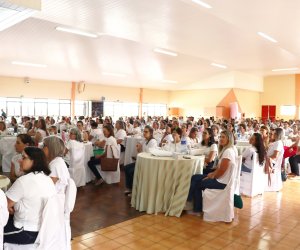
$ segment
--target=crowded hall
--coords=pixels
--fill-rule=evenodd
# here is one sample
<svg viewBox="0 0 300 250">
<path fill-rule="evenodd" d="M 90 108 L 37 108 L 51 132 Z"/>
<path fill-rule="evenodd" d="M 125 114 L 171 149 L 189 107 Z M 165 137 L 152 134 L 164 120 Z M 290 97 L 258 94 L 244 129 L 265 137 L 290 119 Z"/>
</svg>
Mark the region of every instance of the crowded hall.
<svg viewBox="0 0 300 250">
<path fill-rule="evenodd" d="M 297 40 L 300 1 L 233 0 L 92 0 L 0 0 L 0 250 L 93 250 L 145 250 L 236 249 L 281 250 L 300 249 L 300 131 L 300 46 Z"/>
</svg>

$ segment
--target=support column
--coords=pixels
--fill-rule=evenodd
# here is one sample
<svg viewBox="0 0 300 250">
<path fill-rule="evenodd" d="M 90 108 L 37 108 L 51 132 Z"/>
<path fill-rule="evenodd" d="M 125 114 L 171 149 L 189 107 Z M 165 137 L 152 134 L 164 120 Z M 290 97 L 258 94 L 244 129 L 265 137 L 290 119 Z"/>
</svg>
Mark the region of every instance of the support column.
<svg viewBox="0 0 300 250">
<path fill-rule="evenodd" d="M 300 119 L 299 113 L 300 109 L 300 74 L 296 74 L 295 79 L 295 102 L 296 110 L 295 119 Z"/>
<path fill-rule="evenodd" d="M 72 82 L 71 89 L 71 118 L 73 119 L 75 115 L 75 103 L 76 87 L 76 82 Z"/>
<path fill-rule="evenodd" d="M 139 117 L 142 118 L 142 111 L 143 97 L 143 88 L 140 88 L 139 101 Z"/>
</svg>

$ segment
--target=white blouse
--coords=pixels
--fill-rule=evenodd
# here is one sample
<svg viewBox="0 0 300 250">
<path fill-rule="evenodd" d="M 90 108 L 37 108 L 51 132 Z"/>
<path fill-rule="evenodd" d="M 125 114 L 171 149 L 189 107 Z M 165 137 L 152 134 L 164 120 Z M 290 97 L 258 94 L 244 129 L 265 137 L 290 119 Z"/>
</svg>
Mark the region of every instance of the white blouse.
<svg viewBox="0 0 300 250">
<path fill-rule="evenodd" d="M 257 149 L 253 146 L 251 146 L 247 148 L 242 154 L 242 158 L 244 158 L 245 159 L 243 163 L 247 168 L 252 169 L 252 165 L 253 155 L 256 154 Z M 257 160 L 258 162 L 258 157 Z"/>
<path fill-rule="evenodd" d="M 217 178 L 217 180 L 219 183 L 228 184 L 230 178 L 233 178 L 233 170 L 236 166 L 236 160 L 237 154 L 234 149 L 234 147 L 229 147 L 231 148 L 226 149 L 223 153 L 219 159 L 218 163 L 218 167 L 219 167 L 221 162 L 222 162 L 222 159 L 226 159 L 230 160 L 230 162 L 229 166 L 225 172 L 221 177 Z"/>
<path fill-rule="evenodd" d="M 50 176 L 51 177 L 59 178 L 55 184 L 56 189 L 58 194 L 63 194 L 65 193 L 65 189 L 68 184 L 68 180 L 70 179 L 70 175 L 68 169 L 64 160 L 60 157 L 56 157 L 56 158 L 52 160 L 49 164 L 49 167 L 51 171 Z"/>
<path fill-rule="evenodd" d="M 142 147 L 142 152 L 144 152 L 149 153 L 150 151 L 148 150 L 155 148 L 153 149 L 157 148 L 157 142 L 154 138 L 152 139 L 147 143 L 148 142 L 144 139 L 143 138 Z"/>
<path fill-rule="evenodd" d="M 22 158 L 22 154 L 18 154 L 13 157 L 11 162 L 14 164 L 15 170 L 15 175 L 18 177 L 24 174 L 23 171 L 20 170 L 20 164 L 19 162 Z"/>
</svg>

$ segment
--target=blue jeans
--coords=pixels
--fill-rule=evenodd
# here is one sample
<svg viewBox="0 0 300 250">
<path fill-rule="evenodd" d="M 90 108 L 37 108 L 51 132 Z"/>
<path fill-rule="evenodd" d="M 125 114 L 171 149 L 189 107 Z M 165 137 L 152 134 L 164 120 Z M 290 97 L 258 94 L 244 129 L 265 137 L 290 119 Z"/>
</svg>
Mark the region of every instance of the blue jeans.
<svg viewBox="0 0 300 250">
<path fill-rule="evenodd" d="M 132 189 L 134 174 L 135 166 L 135 162 L 130 164 L 129 164 L 124 167 L 125 174 L 125 178 L 126 188 L 130 189 L 130 190 Z"/>
<path fill-rule="evenodd" d="M 202 180 L 208 175 L 199 175 L 201 174 L 192 176 L 190 190 L 189 189 L 188 201 L 192 201 L 194 198 L 194 209 L 192 209 L 196 212 L 202 212 L 202 203 L 203 205 L 202 196 L 202 191 L 206 189 L 206 188 L 211 189 L 225 189 L 226 185 L 227 184 L 220 183 L 215 179 L 208 179 Z"/>
<path fill-rule="evenodd" d="M 242 163 L 241 170 L 242 172 L 246 172 L 251 173 L 251 169 L 247 167 L 243 164 Z"/>
</svg>

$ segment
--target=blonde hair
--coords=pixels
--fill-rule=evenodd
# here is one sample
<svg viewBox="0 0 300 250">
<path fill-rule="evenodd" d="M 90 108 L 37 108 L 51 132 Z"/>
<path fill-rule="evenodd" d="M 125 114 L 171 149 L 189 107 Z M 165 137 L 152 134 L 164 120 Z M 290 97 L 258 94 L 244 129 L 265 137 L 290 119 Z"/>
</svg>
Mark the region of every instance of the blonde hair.
<svg viewBox="0 0 300 250">
<path fill-rule="evenodd" d="M 228 144 L 224 146 L 221 146 L 219 143 L 218 152 L 218 156 L 219 154 L 218 158 L 220 159 L 225 150 L 229 148 L 234 146 L 234 137 L 232 132 L 228 130 L 224 130 L 220 133 L 223 134 L 227 137 L 228 141 Z"/>
</svg>

